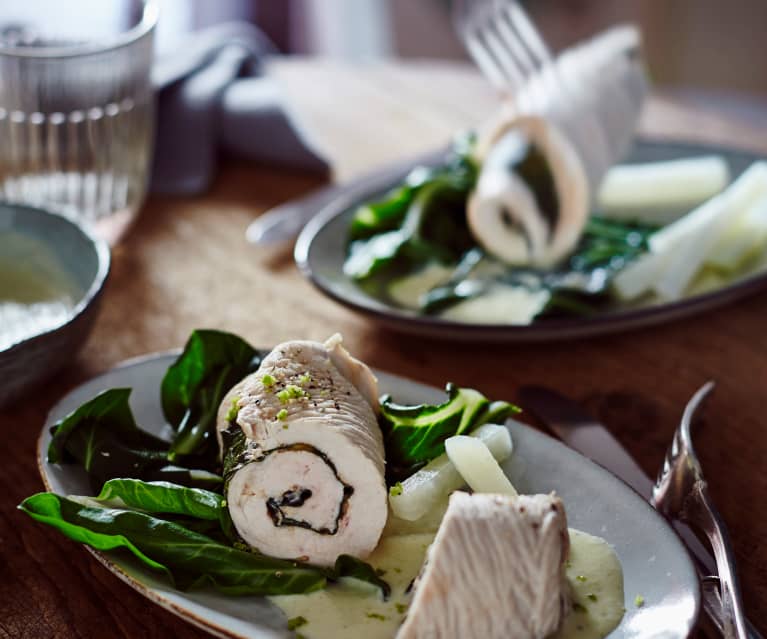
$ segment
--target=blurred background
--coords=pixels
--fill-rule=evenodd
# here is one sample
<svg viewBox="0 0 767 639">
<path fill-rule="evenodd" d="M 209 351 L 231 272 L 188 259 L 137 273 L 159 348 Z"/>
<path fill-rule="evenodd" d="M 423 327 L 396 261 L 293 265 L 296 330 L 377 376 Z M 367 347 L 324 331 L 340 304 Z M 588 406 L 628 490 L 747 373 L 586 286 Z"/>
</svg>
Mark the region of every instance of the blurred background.
<svg viewBox="0 0 767 639">
<path fill-rule="evenodd" d="M 633 21 L 642 27 L 651 76 L 656 85 L 664 88 L 683 89 L 697 88 L 712 91 L 723 99 L 733 92 L 747 93 L 767 100 L 767 59 L 765 55 L 765 34 L 767 30 L 767 0 L 595 0 L 525 0 L 524 4 L 554 49 L 559 49 L 616 22 Z M 160 50 L 174 48 L 185 32 L 227 20 L 244 19 L 259 24 L 282 52 L 289 54 L 317 54 L 357 61 L 374 61 L 391 57 L 466 59 L 466 55 L 453 32 L 449 15 L 450 0 L 215 0 L 160 0 L 162 12 L 159 40 Z"/>
</svg>

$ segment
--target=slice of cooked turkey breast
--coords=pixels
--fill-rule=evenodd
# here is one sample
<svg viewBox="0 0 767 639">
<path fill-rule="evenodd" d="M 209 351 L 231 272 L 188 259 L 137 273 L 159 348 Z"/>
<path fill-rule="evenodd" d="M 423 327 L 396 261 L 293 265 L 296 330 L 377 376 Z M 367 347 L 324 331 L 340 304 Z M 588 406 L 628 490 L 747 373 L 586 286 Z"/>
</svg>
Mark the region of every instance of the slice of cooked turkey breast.
<svg viewBox="0 0 767 639">
<path fill-rule="evenodd" d="M 279 345 L 264 359 L 259 369 L 231 390 L 219 409 L 218 429 L 227 484 L 226 499 L 235 528 L 245 542 L 265 554 L 276 557 L 298 559 L 319 565 L 332 565 L 341 553 L 363 558 L 375 548 L 387 518 L 387 493 L 384 478 L 384 443 L 374 411 L 378 404 L 376 379 L 365 365 L 350 356 L 341 345 L 340 337 L 335 336 L 325 344 L 307 341 L 291 341 Z"/>
<path fill-rule="evenodd" d="M 510 496 L 456 492 L 451 496 L 448 508 L 415 586 L 414 596 L 407 616 L 396 639 L 543 639 L 558 628 L 570 605 L 564 565 L 569 551 L 569 538 L 563 502 L 554 495 Z"/>
</svg>

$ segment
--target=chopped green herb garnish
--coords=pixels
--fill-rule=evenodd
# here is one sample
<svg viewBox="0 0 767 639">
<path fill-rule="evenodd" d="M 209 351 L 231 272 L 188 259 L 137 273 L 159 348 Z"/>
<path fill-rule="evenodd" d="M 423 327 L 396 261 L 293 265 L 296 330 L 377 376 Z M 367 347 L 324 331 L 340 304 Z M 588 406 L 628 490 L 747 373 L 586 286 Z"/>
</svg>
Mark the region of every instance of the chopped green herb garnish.
<svg viewBox="0 0 767 639">
<path fill-rule="evenodd" d="M 261 380 L 262 384 L 265 388 L 269 388 L 275 384 L 276 380 L 273 376 L 267 373 L 263 375 Z"/>
<path fill-rule="evenodd" d="M 396 603 L 395 606 L 397 612 L 401 614 L 406 612 L 408 608 L 407 604 L 400 603 Z"/>
<path fill-rule="evenodd" d="M 402 572 L 402 569 L 398 567 L 395 567 L 394 570 L 394 572 L 399 574 L 400 573 Z"/>
<path fill-rule="evenodd" d="M 582 583 L 587 581 L 587 577 L 583 575 L 577 575 L 576 578 L 576 580 Z"/>
<path fill-rule="evenodd" d="M 301 388 L 298 386 L 290 384 L 286 386 L 286 388 L 277 393 L 277 397 L 278 397 L 281 403 L 287 403 L 291 400 L 306 396 L 307 393 Z"/>
<path fill-rule="evenodd" d="M 299 382 L 302 386 L 311 382 L 311 376 L 308 374 L 304 374 L 299 378 Z"/>
<path fill-rule="evenodd" d="M 593 602 L 596 602 L 598 599 L 597 595 L 592 593 L 591 593 L 587 595 L 587 598 Z"/>
<path fill-rule="evenodd" d="M 240 398 L 236 395 L 232 400 L 231 405 L 228 412 L 227 411 L 226 420 L 229 422 L 233 422 L 237 417 L 239 411 L 239 407 L 238 403 Z"/>
<path fill-rule="evenodd" d="M 573 610 L 580 613 L 585 613 L 587 612 L 587 608 L 581 604 L 577 602 L 576 602 L 574 603 L 573 604 Z"/>
<path fill-rule="evenodd" d="M 288 413 L 287 409 L 282 408 L 277 414 L 276 417 L 279 420 L 283 421 L 287 419 Z"/>
<path fill-rule="evenodd" d="M 634 602 L 636 607 L 641 607 L 644 605 L 645 601 L 644 597 L 641 595 L 637 595 L 635 598 Z"/>
<path fill-rule="evenodd" d="M 391 485 L 389 492 L 390 496 L 395 497 L 400 496 L 403 492 L 403 488 L 401 483 L 400 482 L 396 482 L 392 487 Z"/>
<path fill-rule="evenodd" d="M 289 630 L 294 630 L 307 624 L 308 622 L 306 618 L 302 616 L 298 616 L 288 620 L 287 625 Z"/>
<path fill-rule="evenodd" d="M 383 615 L 378 613 L 373 613 L 371 612 L 366 614 L 367 617 L 372 619 L 376 619 L 382 621 L 386 621 L 387 617 Z"/>
<path fill-rule="evenodd" d="M 288 425 L 287 423 L 283 425 L 283 429 L 287 430 L 289 427 L 289 423 Z"/>
</svg>

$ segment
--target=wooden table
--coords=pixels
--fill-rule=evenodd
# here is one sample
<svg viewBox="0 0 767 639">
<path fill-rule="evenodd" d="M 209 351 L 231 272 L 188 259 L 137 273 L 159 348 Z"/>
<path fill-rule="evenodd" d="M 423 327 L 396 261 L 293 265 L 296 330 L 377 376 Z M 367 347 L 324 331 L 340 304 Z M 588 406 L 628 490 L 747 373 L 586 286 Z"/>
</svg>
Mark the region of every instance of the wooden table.
<svg viewBox="0 0 767 639">
<path fill-rule="evenodd" d="M 35 464 L 35 443 L 48 410 L 65 390 L 129 356 L 180 346 L 194 327 L 216 327 L 240 333 L 258 346 L 293 338 L 322 339 L 339 330 L 353 353 L 371 365 L 440 386 L 447 380 L 478 388 L 493 398 L 509 397 L 521 383 L 546 384 L 581 399 L 614 432 L 650 474 L 656 473 L 685 401 L 705 380 L 716 379 L 719 387 L 706 409 L 706 421 L 696 433 L 696 444 L 714 496 L 730 527 L 750 616 L 767 634 L 767 498 L 765 398 L 767 394 L 767 296 L 760 295 L 693 319 L 621 335 L 546 345 L 467 345 L 411 338 L 384 331 L 323 297 L 299 276 L 289 257 L 266 260 L 246 244 L 243 233 L 248 223 L 267 208 L 318 186 L 317 179 L 262 167 L 231 163 L 223 168 L 211 192 L 196 198 L 150 197 L 134 230 L 114 253 L 112 274 L 93 336 L 78 358 L 30 398 L 0 413 L 6 443 L 0 478 L 0 637 L 204 637 L 204 633 L 148 602 L 101 567 L 85 550 L 13 509 L 25 497 L 43 488 Z M 476 124 L 496 107 L 496 98 L 471 68 L 432 64 L 354 68 L 308 61 L 296 61 L 274 67 L 294 111 L 332 162 L 339 178 L 347 178 L 381 163 L 443 144 L 455 130 Z M 767 151 L 765 132 L 668 100 L 651 101 L 642 127 L 648 133 L 729 142 Z"/>
</svg>

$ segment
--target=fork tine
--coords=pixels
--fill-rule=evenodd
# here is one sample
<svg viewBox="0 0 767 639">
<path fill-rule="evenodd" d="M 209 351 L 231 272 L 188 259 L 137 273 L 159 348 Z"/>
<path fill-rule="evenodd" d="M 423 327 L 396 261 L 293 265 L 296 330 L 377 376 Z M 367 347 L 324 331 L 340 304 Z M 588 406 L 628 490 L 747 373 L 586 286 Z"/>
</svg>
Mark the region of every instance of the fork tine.
<svg viewBox="0 0 767 639">
<path fill-rule="evenodd" d="M 470 33 L 465 30 L 463 39 L 469 53 L 484 74 L 497 89 L 505 92 L 509 90 L 509 82 L 506 75 L 497 62 L 493 54 L 481 39 L 478 33 Z"/>
<path fill-rule="evenodd" d="M 515 89 L 524 84 L 527 74 L 517 66 L 513 56 L 506 46 L 503 40 L 492 28 L 492 21 L 484 26 L 480 31 L 484 42 L 489 53 L 494 60 L 499 71 L 505 79 L 509 88 Z"/>
<path fill-rule="evenodd" d="M 502 39 L 526 77 L 533 75 L 543 66 L 543 62 L 537 57 L 526 41 L 526 36 L 524 32 L 520 32 L 515 22 L 511 19 L 509 9 L 499 4 L 500 10 L 494 23 Z"/>
<path fill-rule="evenodd" d="M 505 9 L 508 17 L 515 26 L 515 30 L 520 34 L 522 40 L 527 46 L 538 61 L 538 66 L 543 66 L 550 63 L 552 59 L 550 51 L 526 12 L 520 7 L 518 3 L 515 1 L 505 3 Z"/>
</svg>

